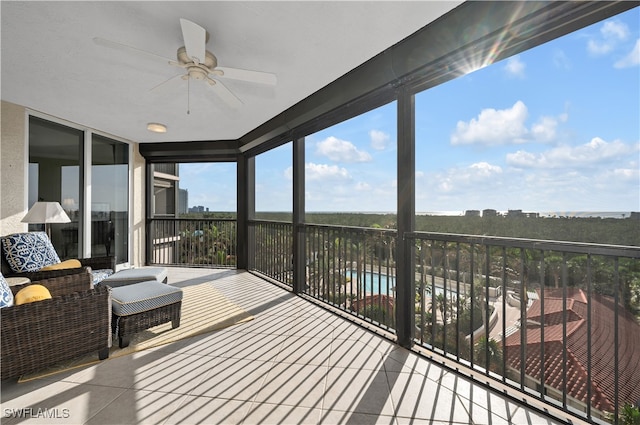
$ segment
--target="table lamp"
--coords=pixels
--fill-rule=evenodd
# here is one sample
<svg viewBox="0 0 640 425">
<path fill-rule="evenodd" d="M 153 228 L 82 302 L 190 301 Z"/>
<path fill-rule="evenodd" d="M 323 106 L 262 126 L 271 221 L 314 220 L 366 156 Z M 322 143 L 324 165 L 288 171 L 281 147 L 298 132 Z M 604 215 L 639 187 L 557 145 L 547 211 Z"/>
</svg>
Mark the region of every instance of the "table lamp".
<svg viewBox="0 0 640 425">
<path fill-rule="evenodd" d="M 39 224 L 44 223 L 45 225 L 45 230 L 50 240 L 51 238 L 51 234 L 50 223 L 67 223 L 71 221 L 70 219 L 58 202 L 36 202 L 21 221 L 25 223 Z"/>
</svg>

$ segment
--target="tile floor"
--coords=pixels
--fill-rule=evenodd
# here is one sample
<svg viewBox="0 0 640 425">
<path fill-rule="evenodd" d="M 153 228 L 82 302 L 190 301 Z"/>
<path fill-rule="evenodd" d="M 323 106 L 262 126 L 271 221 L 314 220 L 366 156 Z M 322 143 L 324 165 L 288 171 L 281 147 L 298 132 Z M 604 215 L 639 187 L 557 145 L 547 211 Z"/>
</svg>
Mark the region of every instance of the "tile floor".
<svg viewBox="0 0 640 425">
<path fill-rule="evenodd" d="M 251 313 L 256 318 L 250 322 L 131 355 L 112 359 L 84 368 L 21 384 L 9 379 L 1 383 L 2 424 L 32 423 L 51 424 L 420 424 L 544 424 L 563 423 L 560 419 L 543 416 L 440 366 L 249 273 L 239 271 L 169 268 L 169 283 L 181 286 L 210 282 L 229 299 Z M 27 417 L 17 418 L 18 411 Z"/>
</svg>

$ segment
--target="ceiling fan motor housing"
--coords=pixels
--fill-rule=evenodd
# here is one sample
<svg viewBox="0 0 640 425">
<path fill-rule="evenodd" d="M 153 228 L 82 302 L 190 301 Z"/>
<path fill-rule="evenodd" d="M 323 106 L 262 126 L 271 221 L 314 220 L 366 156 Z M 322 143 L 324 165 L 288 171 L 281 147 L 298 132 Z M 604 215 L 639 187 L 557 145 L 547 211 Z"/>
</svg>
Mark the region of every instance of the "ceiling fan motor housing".
<svg viewBox="0 0 640 425">
<path fill-rule="evenodd" d="M 217 66 L 217 59 L 210 51 L 205 51 L 205 62 L 196 64 L 186 53 L 186 48 L 183 46 L 178 49 L 177 54 L 178 62 L 186 68 L 188 73 L 188 78 L 191 78 L 195 80 L 204 80 L 208 79 L 208 74 L 213 72 L 215 67 Z"/>
<path fill-rule="evenodd" d="M 217 59 L 210 51 L 205 51 L 205 58 L 204 63 L 200 63 L 200 65 L 203 65 L 211 71 L 217 67 Z M 186 48 L 184 46 L 177 49 L 177 58 L 179 63 L 183 65 L 194 64 L 193 60 L 188 56 L 186 52 Z"/>
</svg>

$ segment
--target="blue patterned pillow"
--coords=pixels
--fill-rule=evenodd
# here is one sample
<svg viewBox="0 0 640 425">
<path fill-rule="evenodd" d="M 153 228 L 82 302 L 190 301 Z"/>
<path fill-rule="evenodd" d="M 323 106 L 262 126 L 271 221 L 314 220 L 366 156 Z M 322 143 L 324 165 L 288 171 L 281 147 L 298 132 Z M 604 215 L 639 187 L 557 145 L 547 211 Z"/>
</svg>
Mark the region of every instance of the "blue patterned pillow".
<svg viewBox="0 0 640 425">
<path fill-rule="evenodd" d="M 6 260 L 12 270 L 17 273 L 38 271 L 43 267 L 61 262 L 50 240 L 45 232 L 29 232 L 27 233 L 18 233 L 2 237 L 0 242 L 2 246 L 2 250 Z"/>
<path fill-rule="evenodd" d="M 113 270 L 109 269 L 99 269 L 95 270 L 91 271 L 92 276 L 93 284 L 96 285 L 100 284 L 102 281 L 108 277 L 113 274 Z"/>
<path fill-rule="evenodd" d="M 14 301 L 13 294 L 7 282 L 2 274 L 0 272 L 0 308 L 13 306 Z"/>
</svg>

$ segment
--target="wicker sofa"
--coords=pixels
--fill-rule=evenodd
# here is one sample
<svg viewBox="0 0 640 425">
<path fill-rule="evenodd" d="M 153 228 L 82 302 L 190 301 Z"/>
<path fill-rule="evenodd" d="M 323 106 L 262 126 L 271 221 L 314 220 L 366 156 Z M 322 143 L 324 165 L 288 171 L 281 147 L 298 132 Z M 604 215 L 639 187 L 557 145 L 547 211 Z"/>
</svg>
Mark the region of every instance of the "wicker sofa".
<svg viewBox="0 0 640 425">
<path fill-rule="evenodd" d="M 11 290 L 14 295 L 21 289 L 31 284 L 37 283 L 46 287 L 50 291 L 52 298 L 44 300 L 0 309 L 0 357 L 1 379 L 16 377 L 27 373 L 31 373 L 64 361 L 92 352 L 98 353 L 98 358 L 102 360 L 108 357 L 112 342 L 111 323 L 111 289 L 106 286 L 93 287 L 91 274 L 84 267 L 72 273 L 22 285 L 12 286 Z"/>
<path fill-rule="evenodd" d="M 43 266 L 53 264 L 60 261 L 53 246 L 44 232 L 24 232 L 0 237 L 2 247 L 0 255 L 1 267 L 1 273 L 6 277 L 24 277 L 34 281 L 77 273 L 80 269 L 63 269 L 44 271 L 38 270 Z M 116 268 L 116 258 L 111 256 L 78 259 L 83 268 L 89 268 L 94 272 L 98 272 L 104 270 L 109 270 L 109 273 L 114 272 Z M 16 268 L 12 267 L 6 256 L 5 238 L 8 246 L 15 246 L 16 238 L 20 240 L 25 237 L 28 237 L 30 241 L 19 249 L 19 256 L 25 255 L 25 264 L 21 264 L 22 268 Z M 95 280 L 96 276 L 94 276 L 94 283 L 98 283 Z M 16 271 L 18 270 L 30 270 L 28 271 Z M 99 276 L 100 279 L 107 276 Z M 28 263 L 28 268 L 24 265 Z M 15 266 L 15 259 L 13 263 Z"/>
<path fill-rule="evenodd" d="M 64 269 L 44 271 L 25 272 L 17 273 L 11 269 L 6 260 L 4 255 L 0 255 L 1 259 L 1 272 L 6 277 L 25 277 L 33 281 L 63 276 L 71 274 L 75 274 L 81 271 L 81 269 Z M 82 269 L 98 270 L 109 269 L 116 271 L 116 259 L 112 256 L 107 257 L 99 257 L 78 259 L 82 265 Z"/>
</svg>

